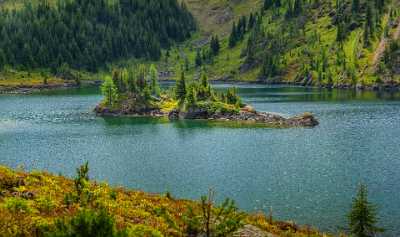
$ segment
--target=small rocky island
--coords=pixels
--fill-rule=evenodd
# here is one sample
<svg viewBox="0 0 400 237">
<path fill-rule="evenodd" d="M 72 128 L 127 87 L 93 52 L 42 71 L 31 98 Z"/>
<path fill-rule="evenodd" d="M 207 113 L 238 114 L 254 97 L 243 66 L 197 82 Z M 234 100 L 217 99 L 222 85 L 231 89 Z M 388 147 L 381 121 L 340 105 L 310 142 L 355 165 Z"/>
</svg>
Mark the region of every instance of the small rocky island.
<svg viewBox="0 0 400 237">
<path fill-rule="evenodd" d="M 192 119 L 215 121 L 238 122 L 246 124 L 253 124 L 277 127 L 313 127 L 319 124 L 315 117 L 310 113 L 306 113 L 293 117 L 287 118 L 277 114 L 264 112 L 258 112 L 248 105 L 244 104 L 234 88 L 230 88 L 225 92 L 218 92 L 214 90 L 210 84 L 206 75 L 203 70 L 199 80 L 195 80 L 187 82 L 184 72 L 181 72 L 175 87 L 165 90 L 161 90 L 158 83 L 158 72 L 153 65 L 149 69 L 142 65 L 131 70 L 123 69 L 114 70 L 111 77 L 106 78 L 102 86 L 102 92 L 104 96 L 104 100 L 94 109 L 98 116 L 127 116 L 136 117 L 140 116 L 157 117 L 167 117 L 171 120 Z"/>
</svg>

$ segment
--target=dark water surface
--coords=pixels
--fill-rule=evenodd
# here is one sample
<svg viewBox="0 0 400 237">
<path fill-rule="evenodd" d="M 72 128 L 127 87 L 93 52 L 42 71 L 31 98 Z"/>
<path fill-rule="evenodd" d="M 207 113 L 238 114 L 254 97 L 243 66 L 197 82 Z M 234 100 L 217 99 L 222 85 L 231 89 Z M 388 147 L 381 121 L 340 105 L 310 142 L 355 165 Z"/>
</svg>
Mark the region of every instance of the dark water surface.
<svg viewBox="0 0 400 237">
<path fill-rule="evenodd" d="M 335 231 L 337 227 L 345 225 L 345 217 L 358 184 L 362 182 L 368 184 L 371 200 L 378 204 L 382 223 L 388 230 L 385 236 L 400 236 L 400 137 L 400 95 L 369 92 L 358 93 L 347 91 L 320 91 L 315 89 L 270 87 L 254 85 L 242 85 L 239 90 L 245 101 L 262 111 L 271 111 L 289 115 L 310 111 L 317 115 L 321 125 L 312 129 L 301 128 L 283 129 L 261 128 L 236 128 L 212 126 L 205 122 L 181 122 L 173 123 L 151 119 L 97 118 L 91 111 L 101 97 L 96 90 L 86 89 L 25 96 L 0 96 L 0 164 L 15 167 L 22 164 L 27 170 L 38 169 L 73 176 L 77 166 L 88 160 L 90 164 L 92 178 L 151 192 L 170 192 L 181 198 L 198 198 L 211 187 L 217 192 L 219 198 L 228 197 L 235 199 L 241 208 L 248 210 L 268 210 L 272 206 L 274 215 L 282 219 L 292 219 L 299 223 L 314 225 L 329 231 Z M 227 85 L 217 85 L 221 89 Z"/>
</svg>

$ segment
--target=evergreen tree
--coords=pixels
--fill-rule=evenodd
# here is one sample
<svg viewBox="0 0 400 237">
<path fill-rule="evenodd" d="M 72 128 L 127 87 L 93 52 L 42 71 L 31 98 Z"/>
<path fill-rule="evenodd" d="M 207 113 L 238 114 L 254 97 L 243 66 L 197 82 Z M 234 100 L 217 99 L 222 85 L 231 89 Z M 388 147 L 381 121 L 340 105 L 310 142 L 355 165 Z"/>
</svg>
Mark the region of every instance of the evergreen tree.
<svg viewBox="0 0 400 237">
<path fill-rule="evenodd" d="M 247 27 L 249 30 L 253 28 L 255 24 L 255 20 L 256 20 L 254 15 L 255 14 L 251 13 L 248 21 L 248 27 Z"/>
<path fill-rule="evenodd" d="M 218 54 L 220 50 L 220 44 L 219 39 L 217 35 L 216 35 L 211 38 L 210 47 L 211 51 L 213 54 L 214 55 L 218 55 Z"/>
<path fill-rule="evenodd" d="M 0 71 L 3 69 L 6 64 L 6 57 L 4 52 L 3 49 L 0 48 Z"/>
<path fill-rule="evenodd" d="M 202 50 L 198 49 L 196 51 L 195 63 L 196 67 L 198 67 L 202 65 L 202 58 L 201 53 L 200 51 Z"/>
<path fill-rule="evenodd" d="M 149 71 L 151 84 L 151 93 L 156 96 L 159 96 L 160 94 L 160 87 L 158 81 L 158 73 L 157 69 L 153 63 L 150 67 Z"/>
<path fill-rule="evenodd" d="M 376 233 L 384 231 L 382 229 L 376 226 L 377 221 L 376 212 L 376 207 L 368 201 L 367 194 L 368 196 L 366 185 L 360 185 L 357 195 L 354 199 L 353 202 L 351 211 L 349 215 L 349 225 L 352 236 L 353 235 L 356 237 L 374 237 Z"/>
<path fill-rule="evenodd" d="M 187 89 L 186 102 L 188 107 L 192 107 L 192 106 L 196 105 L 197 98 L 196 97 L 196 88 L 194 84 L 193 83 L 189 85 Z"/>
<path fill-rule="evenodd" d="M 127 82 L 127 88 L 130 93 L 136 93 L 137 91 L 137 83 L 136 78 L 135 71 L 134 69 L 130 69 L 129 71 L 128 69 Z"/>
<path fill-rule="evenodd" d="M 358 14 L 360 10 L 360 0 L 352 0 L 352 10 L 353 14 Z"/>
<path fill-rule="evenodd" d="M 235 47 L 238 40 L 237 29 L 235 21 L 232 26 L 231 35 L 230 33 L 229 42 L 229 47 L 231 48 Z"/>
<path fill-rule="evenodd" d="M 138 89 L 141 93 L 147 87 L 146 76 L 146 67 L 143 65 L 139 65 L 139 66 L 137 74 L 137 78 L 136 80 Z"/>
<path fill-rule="evenodd" d="M 118 96 L 117 88 L 114 83 L 111 77 L 106 77 L 104 82 L 102 85 L 101 90 L 104 97 L 105 97 L 104 100 L 106 106 L 113 106 L 117 100 Z"/>
<path fill-rule="evenodd" d="M 273 0 L 264 0 L 264 2 L 263 9 L 266 10 L 270 9 L 273 5 L 273 3 L 274 5 Z"/>
<path fill-rule="evenodd" d="M 295 16 L 299 16 L 302 12 L 303 7 L 303 3 L 302 0 L 295 0 L 294 2 L 293 11 L 293 15 Z"/>
<path fill-rule="evenodd" d="M 374 18 L 373 9 L 371 5 L 372 4 L 367 4 L 367 8 L 366 17 L 365 21 L 368 28 L 368 31 L 369 37 L 373 37 L 375 33 L 375 29 Z"/>
<path fill-rule="evenodd" d="M 186 90 L 186 82 L 185 75 L 183 71 L 181 71 L 180 76 L 176 82 L 175 95 L 176 98 L 179 102 L 181 105 L 185 100 L 187 91 Z"/>
</svg>

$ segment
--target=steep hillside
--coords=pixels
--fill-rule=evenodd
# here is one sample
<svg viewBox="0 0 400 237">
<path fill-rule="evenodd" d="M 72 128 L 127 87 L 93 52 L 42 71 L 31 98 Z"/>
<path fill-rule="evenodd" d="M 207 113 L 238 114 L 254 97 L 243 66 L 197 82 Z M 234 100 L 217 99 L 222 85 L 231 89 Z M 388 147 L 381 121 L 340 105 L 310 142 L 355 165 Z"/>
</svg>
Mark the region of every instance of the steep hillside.
<svg viewBox="0 0 400 237">
<path fill-rule="evenodd" d="M 168 52 L 161 62 L 159 67 L 166 71 L 166 77 L 170 77 L 182 64 L 187 73 L 197 76 L 200 66 L 206 67 L 214 79 L 249 81 L 260 81 L 270 83 L 295 83 L 305 85 L 323 85 L 343 87 L 359 87 L 377 85 L 390 82 L 396 84 L 399 80 L 399 74 L 382 74 L 381 66 L 385 49 L 388 48 L 388 42 L 397 41 L 399 29 L 399 1 L 360 1 L 356 0 L 326 1 L 281 1 L 277 0 L 255 1 L 248 0 L 238 1 L 194 1 L 186 0 L 188 7 L 193 12 L 203 33 L 199 35 L 193 40 L 175 48 Z M 237 25 L 241 16 L 247 16 L 245 24 L 247 28 L 243 32 L 233 47 L 228 46 L 233 22 Z M 212 35 L 219 35 L 220 48 L 217 53 L 210 53 L 210 41 Z M 258 23 L 256 27 L 248 27 L 251 12 Z M 201 63 L 196 63 L 197 55 L 201 56 Z M 200 11 L 201 6 L 208 11 Z"/>
</svg>

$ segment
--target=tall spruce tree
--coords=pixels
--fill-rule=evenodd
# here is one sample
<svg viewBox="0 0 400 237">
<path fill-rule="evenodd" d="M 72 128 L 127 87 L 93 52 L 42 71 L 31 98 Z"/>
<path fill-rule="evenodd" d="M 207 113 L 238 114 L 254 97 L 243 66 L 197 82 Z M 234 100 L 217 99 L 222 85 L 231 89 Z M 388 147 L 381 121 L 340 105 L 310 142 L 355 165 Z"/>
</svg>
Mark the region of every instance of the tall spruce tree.
<svg viewBox="0 0 400 237">
<path fill-rule="evenodd" d="M 220 50 L 220 44 L 219 39 L 217 35 L 213 36 L 212 36 L 210 44 L 210 48 L 212 53 L 214 54 L 212 55 L 218 55 L 218 54 Z"/>
<path fill-rule="evenodd" d="M 372 204 L 368 201 L 368 193 L 366 185 L 360 185 L 357 195 L 353 200 L 352 207 L 348 217 L 349 221 L 350 233 L 356 237 L 372 237 L 376 236 L 376 233 L 383 232 L 383 229 L 377 226 L 377 221 L 376 206 Z"/>
<path fill-rule="evenodd" d="M 115 85 L 111 77 L 106 77 L 101 87 L 102 94 L 104 95 L 104 102 L 106 105 L 107 106 L 113 106 L 115 103 L 118 97 L 117 87 Z"/>
<path fill-rule="evenodd" d="M 183 103 L 185 100 L 187 92 L 186 83 L 185 74 L 183 70 L 182 70 L 179 77 L 176 82 L 175 95 L 176 99 L 178 100 L 180 104 L 184 104 Z"/>
<path fill-rule="evenodd" d="M 237 23 L 233 22 L 231 33 L 229 37 L 229 47 L 232 48 L 235 46 L 236 46 L 238 39 L 237 29 L 236 24 Z"/>
<path fill-rule="evenodd" d="M 158 73 L 157 69 L 153 63 L 150 67 L 149 71 L 151 84 L 151 91 L 153 95 L 158 96 L 160 95 L 160 87 L 158 82 L 159 78 L 158 77 Z"/>
</svg>

